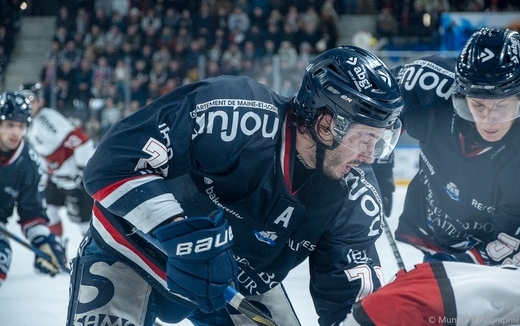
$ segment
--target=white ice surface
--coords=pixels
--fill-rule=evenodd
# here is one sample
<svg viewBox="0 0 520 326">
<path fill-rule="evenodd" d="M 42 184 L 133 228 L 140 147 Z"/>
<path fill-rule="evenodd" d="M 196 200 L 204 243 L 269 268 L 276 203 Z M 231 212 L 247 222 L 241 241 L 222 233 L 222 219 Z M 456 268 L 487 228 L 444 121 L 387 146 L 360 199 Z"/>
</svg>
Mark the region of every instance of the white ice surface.
<svg viewBox="0 0 520 326">
<path fill-rule="evenodd" d="M 33 268 L 34 255 L 28 249 L 11 240 L 11 245 L 13 252 L 13 260 L 8 277 L 0 289 L 0 326 L 56 326 L 65 325 L 68 296 L 69 276 L 65 273 L 52 278 L 46 275 L 36 275 Z M 307 264 L 303 263 L 291 272 L 284 284 L 289 293 L 294 307 L 303 326 L 317 326 L 317 317 L 308 290 L 308 277 Z M 386 236 L 383 233 L 377 243 L 386 282 L 390 280 L 398 269 L 395 259 Z M 71 223 L 67 218 L 63 218 L 65 236 L 69 239 L 67 252 L 69 257 L 73 257 L 81 239 L 80 232 L 77 226 Z M 391 229 L 395 230 L 400 212 L 404 203 L 405 187 L 400 186 L 394 194 L 394 207 L 388 222 Z M 422 260 L 422 254 L 411 246 L 401 243 L 397 244 L 406 266 L 410 267 Z M 8 229 L 22 238 L 20 229 L 13 216 L 9 221 Z M 175 325 L 192 325 L 188 322 L 183 322 Z"/>
</svg>

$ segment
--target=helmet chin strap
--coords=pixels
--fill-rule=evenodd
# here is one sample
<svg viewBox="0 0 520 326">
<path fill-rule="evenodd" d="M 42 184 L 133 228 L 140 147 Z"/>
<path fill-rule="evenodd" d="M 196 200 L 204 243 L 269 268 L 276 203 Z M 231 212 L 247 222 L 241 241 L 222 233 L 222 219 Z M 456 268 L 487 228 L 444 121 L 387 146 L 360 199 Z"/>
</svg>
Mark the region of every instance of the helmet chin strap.
<svg viewBox="0 0 520 326">
<path fill-rule="evenodd" d="M 334 138 L 333 143 L 331 146 L 326 146 L 323 142 L 319 141 L 319 137 L 314 128 L 310 127 L 308 129 L 310 134 L 316 145 L 316 168 L 319 172 L 323 172 L 324 158 L 326 149 L 327 150 L 333 150 L 338 147 L 340 143 L 336 140 Z"/>
</svg>

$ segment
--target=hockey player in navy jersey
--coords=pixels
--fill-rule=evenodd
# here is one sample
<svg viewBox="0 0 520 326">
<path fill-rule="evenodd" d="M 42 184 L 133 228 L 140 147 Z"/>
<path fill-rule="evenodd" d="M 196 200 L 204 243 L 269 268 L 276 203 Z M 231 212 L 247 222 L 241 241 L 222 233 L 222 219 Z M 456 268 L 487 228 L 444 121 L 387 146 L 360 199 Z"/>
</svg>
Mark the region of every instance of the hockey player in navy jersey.
<svg viewBox="0 0 520 326">
<path fill-rule="evenodd" d="M 520 112 L 520 34 L 511 30 L 501 30 L 484 28 L 475 32 L 466 43 L 458 58 L 446 58 L 436 55 L 417 60 L 396 70 L 405 103 L 405 108 L 402 115 L 405 128 L 411 136 L 419 140 L 420 150 L 419 170 L 408 187 L 404 207 L 396 233 L 396 239 L 411 244 L 425 252 L 425 259 L 455 260 L 487 265 L 520 264 L 520 175 L 517 171 L 520 164 L 520 131 L 518 119 Z"/>
<path fill-rule="evenodd" d="M 61 267 L 65 264 L 62 248 L 48 228 L 47 224 L 48 220 L 45 210 L 45 203 L 42 192 L 45 186 L 42 176 L 43 172 L 38 163 L 38 156 L 28 147 L 23 138 L 31 119 L 31 111 L 29 101 L 21 95 L 11 92 L 5 92 L 0 95 L 0 227 L 5 228 L 16 207 L 18 215 L 18 222 L 24 234 L 33 246 L 50 257 L 50 261 L 40 257 L 35 257 L 35 266 L 39 271 L 53 276 L 59 272 Z M 6 279 L 11 264 L 12 254 L 9 238 L 0 232 L 0 287 Z"/>
<path fill-rule="evenodd" d="M 295 98 L 285 98 L 248 77 L 220 76 L 180 87 L 114 125 L 101 141 L 84 174 L 85 187 L 95 200 L 91 227 L 74 259 L 67 325 L 91 325 L 95 321 L 125 321 L 127 325 L 152 325 L 156 317 L 171 324 L 187 318 L 196 325 L 253 325 L 249 320 L 225 303 L 224 291 L 230 283 L 283 326 L 300 325 L 281 283 L 292 269 L 309 258 L 310 281 L 309 285 L 321 326 L 342 322 L 355 301 L 378 288 L 382 283 L 378 256 L 374 244 L 381 233 L 382 205 L 374 175 L 368 163 L 391 153 L 399 137 L 402 101 L 396 81 L 384 64 L 370 52 L 354 47 L 339 47 L 322 53 L 308 65 L 301 87 Z"/>
</svg>

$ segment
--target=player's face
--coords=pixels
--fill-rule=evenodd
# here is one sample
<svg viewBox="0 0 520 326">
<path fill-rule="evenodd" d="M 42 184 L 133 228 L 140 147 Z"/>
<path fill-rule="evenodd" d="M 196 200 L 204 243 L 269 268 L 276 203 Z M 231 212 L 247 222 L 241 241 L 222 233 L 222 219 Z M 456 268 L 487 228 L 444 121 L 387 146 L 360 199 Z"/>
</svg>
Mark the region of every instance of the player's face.
<svg viewBox="0 0 520 326">
<path fill-rule="evenodd" d="M 24 135 L 27 129 L 27 123 L 9 120 L 5 120 L 0 122 L 0 150 L 5 152 L 10 151 L 15 149 L 19 146 Z"/>
<path fill-rule="evenodd" d="M 483 99 L 467 97 L 468 107 L 472 115 L 479 133 L 486 141 L 493 142 L 501 140 L 510 129 L 515 120 L 518 116 L 520 108 L 520 101 L 516 95 L 502 99 Z"/>
<path fill-rule="evenodd" d="M 30 101 L 32 116 L 34 117 L 43 106 L 43 100 L 35 96 L 32 96 L 28 97 Z"/>
<path fill-rule="evenodd" d="M 385 129 L 371 127 L 360 124 L 354 124 L 348 131 L 341 141 L 339 146 L 332 150 L 326 150 L 324 159 L 323 168 L 326 175 L 335 180 L 342 179 L 350 170 L 352 166 L 357 166 L 363 163 L 372 163 L 374 159 L 373 155 L 376 144 L 382 137 Z"/>
</svg>

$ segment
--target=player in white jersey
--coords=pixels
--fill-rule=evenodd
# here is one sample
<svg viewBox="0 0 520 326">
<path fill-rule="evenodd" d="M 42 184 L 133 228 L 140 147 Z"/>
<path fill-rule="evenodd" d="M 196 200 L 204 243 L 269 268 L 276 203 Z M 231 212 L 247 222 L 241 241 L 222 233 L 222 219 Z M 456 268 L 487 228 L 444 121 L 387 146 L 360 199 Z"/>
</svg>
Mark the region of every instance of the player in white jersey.
<svg viewBox="0 0 520 326">
<path fill-rule="evenodd" d="M 467 263 L 445 261 L 419 264 L 409 271 L 400 270 L 392 282 L 354 304 L 353 313 L 347 316 L 342 326 L 364 326 L 383 325 L 404 326 L 414 325 L 449 326 L 520 325 L 520 269 L 513 265 L 498 267 L 485 266 Z"/>
<path fill-rule="evenodd" d="M 27 139 L 32 147 L 46 162 L 49 175 L 49 181 L 45 191 L 45 195 L 48 205 L 47 214 L 49 218 L 49 227 L 56 236 L 61 237 L 63 232 L 59 209 L 65 206 L 68 216 L 72 222 L 77 223 L 83 235 L 88 228 L 91 217 L 91 212 L 93 200 L 83 189 L 82 180 L 83 170 L 87 162 L 93 154 L 95 149 L 94 144 L 86 132 L 76 126 L 58 111 L 48 107 L 44 107 L 45 101 L 40 84 L 31 83 L 20 86 L 19 92 L 30 99 L 33 116 L 33 121 L 27 133 Z"/>
</svg>

